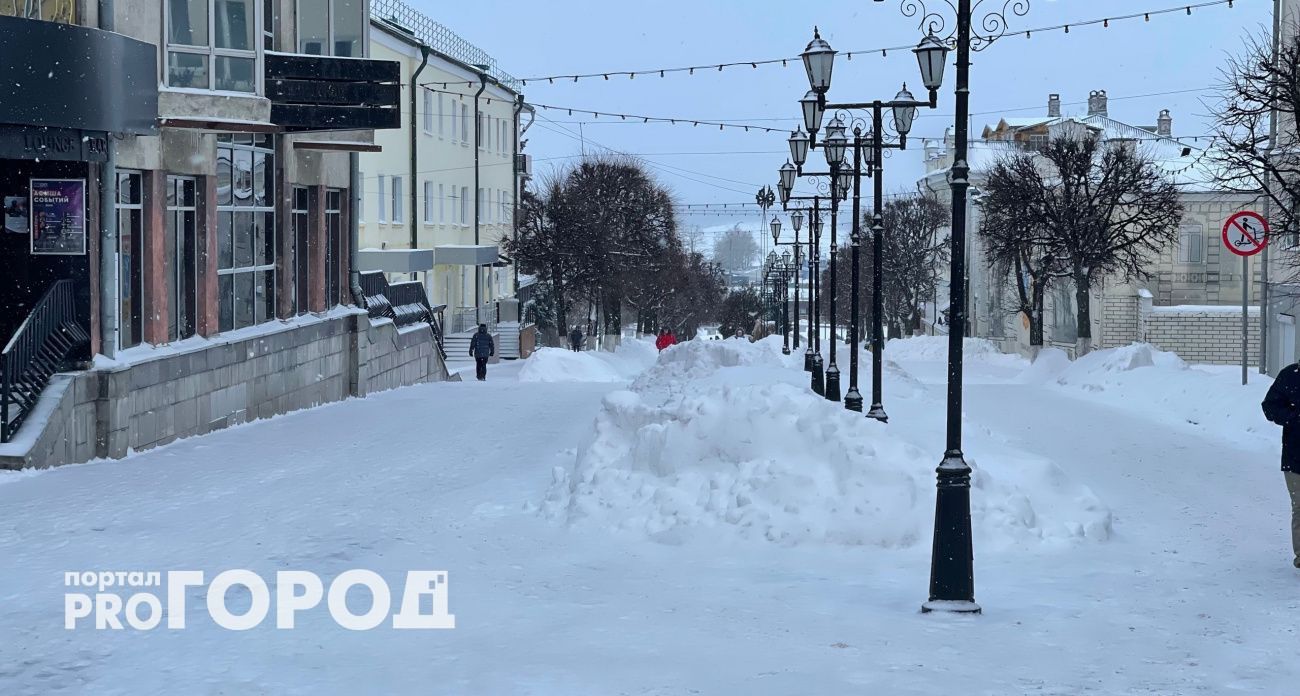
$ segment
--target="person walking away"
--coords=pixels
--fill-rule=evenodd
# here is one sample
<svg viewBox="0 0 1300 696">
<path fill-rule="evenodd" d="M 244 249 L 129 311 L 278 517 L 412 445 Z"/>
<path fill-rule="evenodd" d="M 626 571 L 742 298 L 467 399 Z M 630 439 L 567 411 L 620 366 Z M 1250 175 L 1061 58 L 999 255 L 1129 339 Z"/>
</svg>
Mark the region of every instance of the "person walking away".
<svg viewBox="0 0 1300 696">
<path fill-rule="evenodd" d="M 1281 371 L 1267 393 L 1262 404 L 1263 411 L 1268 420 L 1283 427 L 1282 442 L 1281 468 L 1288 488 L 1292 508 L 1291 531 L 1293 550 L 1293 565 L 1300 569 L 1300 364 L 1292 364 Z"/>
<path fill-rule="evenodd" d="M 580 352 L 583 339 L 583 334 L 579 327 L 575 326 L 572 330 L 569 336 L 571 348 L 574 352 Z"/>
<path fill-rule="evenodd" d="M 469 353 L 476 361 L 476 376 L 479 381 L 485 381 L 486 377 L 488 359 L 495 355 L 495 348 L 492 336 L 488 333 L 486 324 L 480 324 L 477 332 L 470 341 Z"/>
</svg>

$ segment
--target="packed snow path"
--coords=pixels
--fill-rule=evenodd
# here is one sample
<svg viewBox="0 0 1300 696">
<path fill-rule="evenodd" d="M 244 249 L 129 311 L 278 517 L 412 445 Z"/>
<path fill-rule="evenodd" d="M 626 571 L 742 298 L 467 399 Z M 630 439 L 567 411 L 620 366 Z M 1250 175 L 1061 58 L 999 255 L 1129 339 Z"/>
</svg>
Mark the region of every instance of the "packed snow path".
<svg viewBox="0 0 1300 696">
<path fill-rule="evenodd" d="M 751 694 L 938 694 L 1155 694 L 1292 693 L 1300 681 L 1297 641 L 1300 578 L 1288 563 L 1285 492 L 1273 447 L 1262 435 L 1230 440 L 1036 384 L 1015 384 L 1018 368 L 974 362 L 969 367 L 967 442 L 972 459 L 994 459 L 1004 446 L 1052 460 L 1104 500 L 1114 513 L 1114 537 L 1106 542 L 976 549 L 977 598 L 987 612 L 978 618 L 919 615 L 928 580 L 928 543 L 891 551 L 873 547 L 694 542 L 672 545 L 566 528 L 536 514 L 556 466 L 571 463 L 606 395 L 622 385 L 515 380 L 515 366 L 490 371 L 489 382 L 417 386 L 241 427 L 120 460 L 0 478 L 0 694 L 114 693 Z M 221 631 L 192 600 L 189 629 L 142 631 L 63 630 L 63 572 L 77 570 L 203 570 L 208 574 L 245 567 L 271 578 L 278 569 L 306 569 L 329 578 L 348 568 L 370 568 L 393 580 L 409 569 L 447 569 L 455 631 L 345 631 L 320 612 L 304 612 L 295 630 L 276 630 L 271 620 L 248 632 Z M 930 400 L 889 397 L 906 389 L 886 382 L 890 427 L 933 445 L 936 464 L 941 453 L 943 412 Z M 905 369 L 929 384 L 943 378 L 942 363 L 904 359 Z"/>
</svg>

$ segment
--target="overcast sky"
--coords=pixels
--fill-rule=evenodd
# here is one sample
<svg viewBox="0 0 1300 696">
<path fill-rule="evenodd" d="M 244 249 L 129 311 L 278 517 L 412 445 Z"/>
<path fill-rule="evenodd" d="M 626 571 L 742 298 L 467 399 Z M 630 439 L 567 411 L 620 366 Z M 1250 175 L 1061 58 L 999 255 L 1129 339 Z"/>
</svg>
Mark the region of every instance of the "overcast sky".
<svg viewBox="0 0 1300 696">
<path fill-rule="evenodd" d="M 810 40 L 814 23 L 839 52 L 913 44 L 921 38 L 915 20 L 901 16 L 898 0 L 822 0 L 815 2 L 684 0 L 629 2 L 622 0 L 486 0 L 464 4 L 407 0 L 495 57 L 502 68 L 519 77 L 669 67 L 796 56 Z M 1000 116 L 1031 116 L 1045 113 L 1048 93 L 1061 93 L 1066 113 L 1085 112 L 1089 90 L 1104 89 L 1110 94 L 1110 116 L 1137 125 L 1153 125 L 1160 110 L 1171 109 L 1177 137 L 1209 133 L 1205 106 L 1227 53 L 1238 53 L 1242 35 L 1268 31 L 1274 0 L 1237 0 L 1231 10 L 1225 5 L 1176 13 L 1071 30 L 1010 36 L 974 57 L 972 71 L 973 135 Z M 751 201 L 760 185 L 776 183 L 776 168 L 789 157 L 784 135 L 596 119 L 539 110 L 539 118 L 526 135 L 537 173 L 574 160 L 585 144 L 588 153 L 608 148 L 641 157 L 683 203 L 735 203 Z M 798 122 L 798 100 L 808 88 L 801 65 L 793 61 L 786 67 L 733 68 L 685 74 L 528 84 L 524 91 L 530 102 L 613 112 L 751 123 L 793 129 Z M 830 97 L 835 101 L 890 99 L 906 80 L 920 97 L 916 61 L 908 51 L 837 59 Z M 1014 31 L 1186 5 L 1178 0 L 1032 0 L 1028 16 L 1009 18 Z M 953 69 L 949 68 L 937 111 L 921 111 L 912 136 L 939 137 L 953 120 Z M 886 190 L 911 189 L 922 171 L 919 142 L 913 141 L 908 153 L 898 153 L 886 164 Z M 697 215 L 683 222 L 709 227 L 745 219 Z M 1001 6 L 1003 0 L 986 0 L 985 7 Z M 950 14 L 942 0 L 929 0 Z"/>
</svg>

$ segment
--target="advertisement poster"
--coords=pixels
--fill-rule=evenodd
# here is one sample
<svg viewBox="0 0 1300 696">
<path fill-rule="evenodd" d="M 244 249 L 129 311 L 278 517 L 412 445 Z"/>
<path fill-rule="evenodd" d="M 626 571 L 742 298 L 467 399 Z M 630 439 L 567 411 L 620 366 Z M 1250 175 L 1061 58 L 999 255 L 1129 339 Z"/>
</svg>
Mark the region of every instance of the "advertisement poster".
<svg viewBox="0 0 1300 696">
<path fill-rule="evenodd" d="M 6 233 L 28 234 L 29 228 L 29 215 L 27 198 L 23 196 L 4 196 L 3 201 L 3 228 Z"/>
<path fill-rule="evenodd" d="M 30 193 L 31 253 L 36 254 L 69 255 L 85 255 L 87 239 L 85 201 L 86 181 L 79 179 L 32 179 Z"/>
</svg>

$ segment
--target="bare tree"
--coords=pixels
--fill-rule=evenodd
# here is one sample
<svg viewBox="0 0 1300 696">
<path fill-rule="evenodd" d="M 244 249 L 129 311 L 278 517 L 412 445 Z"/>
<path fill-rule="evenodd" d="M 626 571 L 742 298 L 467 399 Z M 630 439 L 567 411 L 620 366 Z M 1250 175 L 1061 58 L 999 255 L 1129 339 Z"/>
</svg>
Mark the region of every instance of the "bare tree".
<svg viewBox="0 0 1300 696">
<path fill-rule="evenodd" d="M 752 233 L 737 225 L 731 229 L 724 232 L 714 245 L 713 254 L 714 260 L 720 263 L 725 270 L 733 272 L 743 272 L 749 270 L 754 264 L 760 252 L 759 247 Z"/>
<path fill-rule="evenodd" d="M 1290 28 L 1284 27 L 1275 52 L 1272 37 L 1262 34 L 1246 38 L 1243 52 L 1223 67 L 1218 101 L 1210 107 L 1216 121 L 1214 146 L 1205 152 L 1218 186 L 1223 191 L 1256 195 L 1270 204 L 1269 221 L 1274 234 L 1297 232 L 1300 215 L 1300 135 L 1296 130 L 1300 108 L 1300 28 L 1293 23 Z"/>
<path fill-rule="evenodd" d="M 978 231 L 984 242 L 985 258 L 989 265 L 1010 275 L 1018 310 L 1028 319 L 1031 350 L 1036 351 L 1044 345 L 1044 301 L 1048 287 L 1055 279 L 1069 275 L 1069 268 L 1056 253 L 1054 236 L 1042 223 L 1044 213 L 1036 206 L 1037 198 L 1023 195 L 1024 186 L 1037 190 L 1049 185 L 1038 168 L 1036 157 L 1018 154 L 996 162 L 988 175 L 985 193 L 980 203 L 983 214 Z"/>
<path fill-rule="evenodd" d="M 916 194 L 896 198 L 885 204 L 882 213 L 884 228 L 884 253 L 882 260 L 884 295 L 884 320 L 889 327 L 889 336 L 902 336 L 905 331 L 920 332 L 923 318 L 921 304 L 924 299 L 933 295 L 937 276 L 935 269 L 948 258 L 948 234 L 940 232 L 950 224 L 950 209 L 933 197 Z M 871 239 L 869 224 L 864 220 L 864 230 L 868 230 L 867 240 Z M 864 249 L 871 249 L 869 242 L 864 242 Z"/>
<path fill-rule="evenodd" d="M 1099 278 L 1116 275 L 1127 281 L 1149 276 L 1147 269 L 1154 256 L 1175 240 L 1183 212 L 1176 185 L 1154 163 L 1130 143 L 1115 141 L 1104 143 L 1095 135 L 1063 134 L 1052 139 L 1038 154 L 1024 153 L 1008 155 L 998 177 L 989 176 L 989 189 L 1020 199 L 1018 206 L 1022 220 L 1013 224 L 1044 240 L 1039 251 L 1027 256 L 1012 256 L 1010 265 L 1028 274 L 1031 267 L 1040 275 L 1067 271 L 1074 283 L 1078 330 L 1076 349 L 1080 355 L 1091 350 L 1092 337 L 1090 295 L 1092 284 Z"/>
</svg>

